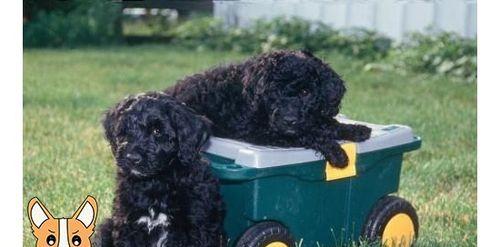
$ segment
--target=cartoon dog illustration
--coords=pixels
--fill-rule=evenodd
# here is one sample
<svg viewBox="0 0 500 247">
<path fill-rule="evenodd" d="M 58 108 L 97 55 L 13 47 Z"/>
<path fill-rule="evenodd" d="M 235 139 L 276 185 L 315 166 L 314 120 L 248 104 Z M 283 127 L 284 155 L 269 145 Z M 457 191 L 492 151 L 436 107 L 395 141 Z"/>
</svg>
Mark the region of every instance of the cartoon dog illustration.
<svg viewBox="0 0 500 247">
<path fill-rule="evenodd" d="M 36 247 L 91 247 L 90 238 L 94 231 L 95 224 L 97 217 L 97 202 L 92 196 L 88 196 L 76 211 L 71 218 L 54 218 L 47 208 L 43 205 L 39 199 L 35 197 L 31 199 L 28 205 L 28 214 L 33 233 L 37 240 Z"/>
</svg>

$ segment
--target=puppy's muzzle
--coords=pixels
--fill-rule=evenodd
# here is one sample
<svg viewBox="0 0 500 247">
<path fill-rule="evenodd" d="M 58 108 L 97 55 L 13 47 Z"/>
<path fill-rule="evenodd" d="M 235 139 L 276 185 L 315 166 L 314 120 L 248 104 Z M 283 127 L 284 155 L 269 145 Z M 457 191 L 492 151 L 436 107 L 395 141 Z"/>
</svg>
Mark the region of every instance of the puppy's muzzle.
<svg viewBox="0 0 500 247">
<path fill-rule="evenodd" d="M 134 153 L 128 153 L 126 156 L 127 159 L 132 163 L 137 164 L 141 163 L 142 159 L 141 155 Z"/>
<path fill-rule="evenodd" d="M 297 124 L 297 120 L 299 120 L 295 117 L 289 116 L 284 116 L 283 119 L 284 124 L 285 124 L 289 126 L 293 126 Z"/>
</svg>

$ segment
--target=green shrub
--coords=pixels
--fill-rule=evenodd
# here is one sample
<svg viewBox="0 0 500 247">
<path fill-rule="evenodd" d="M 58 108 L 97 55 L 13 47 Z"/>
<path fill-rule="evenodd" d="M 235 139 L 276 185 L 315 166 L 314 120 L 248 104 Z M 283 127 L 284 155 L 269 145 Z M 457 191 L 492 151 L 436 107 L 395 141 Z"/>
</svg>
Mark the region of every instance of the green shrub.
<svg viewBox="0 0 500 247">
<path fill-rule="evenodd" d="M 311 23 L 297 18 L 286 19 L 284 18 L 277 18 L 270 21 L 260 20 L 255 22 L 253 26 L 250 27 L 250 31 L 254 34 L 259 44 L 259 51 L 267 51 L 279 49 L 307 49 L 316 50 L 320 47 L 309 47 L 307 41 L 313 34 Z"/>
<path fill-rule="evenodd" d="M 118 23 L 120 16 L 120 6 L 107 1 L 101 1 L 94 0 L 90 1 L 80 1 L 79 6 L 67 13 L 57 10 L 48 12 L 42 11 L 37 12 L 35 17 L 24 24 L 24 37 L 23 42 L 25 47 L 71 47 L 85 45 L 93 45 L 114 43 L 118 41 L 121 35 Z"/>
<path fill-rule="evenodd" d="M 468 81 L 474 81 L 477 77 L 477 45 L 475 39 L 463 38 L 453 33 L 441 33 L 437 35 L 427 35 L 415 33 L 409 36 L 409 41 L 403 44 L 395 51 L 395 55 L 398 59 L 396 65 L 405 66 L 415 71 L 426 72 L 444 75 L 449 75 L 465 79 Z"/>
<path fill-rule="evenodd" d="M 335 30 L 325 24 L 310 22 L 297 18 L 278 18 L 271 20 L 259 20 L 247 28 L 232 27 L 224 28 L 221 22 L 212 18 L 202 18 L 185 22 L 172 30 L 170 34 L 175 42 L 192 48 L 241 51 L 251 53 L 257 53 L 280 49 L 304 49 L 312 51 L 332 51 L 363 60 L 368 63 L 364 68 L 368 70 L 395 70 L 424 72 L 462 78 L 467 81 L 475 81 L 477 76 L 476 40 L 463 38 L 451 33 L 429 34 L 413 34 L 408 37 L 407 41 L 397 46 L 393 46 L 390 39 L 372 31 L 361 29 L 341 30 Z M 386 58 L 390 53 L 391 57 Z M 375 61 L 378 63 L 369 63 Z"/>
<path fill-rule="evenodd" d="M 365 59 L 375 59 L 383 57 L 388 53 L 391 45 L 391 40 L 371 31 L 363 30 L 355 30 L 348 34 L 335 30 L 328 26 L 320 23 L 315 23 L 303 20 L 299 18 L 277 18 L 270 20 L 258 20 L 252 25 L 246 28 L 233 27 L 231 28 L 224 28 L 221 22 L 212 18 L 202 18 L 185 22 L 172 30 L 170 34 L 175 42 L 190 47 L 195 47 L 199 49 L 207 48 L 221 50 L 230 50 L 254 53 L 262 52 L 279 49 L 304 49 L 312 51 L 327 50 L 333 50 L 348 55 Z"/>
<path fill-rule="evenodd" d="M 23 18 L 29 20 L 36 16 L 39 12 L 46 12 L 57 11 L 61 13 L 68 13 L 78 8 L 78 6 L 82 4 L 84 0 L 73 0 L 69 1 L 53 0 L 23 0 Z"/>
<path fill-rule="evenodd" d="M 380 59 L 386 56 L 391 48 L 392 40 L 373 31 L 362 29 L 353 29 L 348 32 L 340 33 L 337 35 L 333 35 L 328 38 L 328 44 L 327 49 L 336 50 L 346 55 L 371 60 Z"/>
<path fill-rule="evenodd" d="M 172 36 L 172 41 L 191 48 L 195 48 L 202 49 L 206 48 L 219 50 L 223 48 L 221 41 L 226 34 L 221 22 L 212 18 L 207 17 L 203 18 L 198 18 L 187 21 L 182 23 L 176 27 L 168 34 Z"/>
</svg>

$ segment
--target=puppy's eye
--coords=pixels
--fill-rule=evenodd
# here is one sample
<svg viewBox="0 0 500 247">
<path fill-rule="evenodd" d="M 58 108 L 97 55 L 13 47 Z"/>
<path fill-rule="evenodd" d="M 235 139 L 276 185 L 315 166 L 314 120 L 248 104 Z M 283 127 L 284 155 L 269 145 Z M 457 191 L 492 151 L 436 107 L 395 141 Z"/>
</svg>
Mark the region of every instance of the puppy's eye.
<svg viewBox="0 0 500 247">
<path fill-rule="evenodd" d="M 306 89 L 302 89 L 300 92 L 301 97 L 302 96 L 306 96 L 309 95 L 310 92 Z"/>
<path fill-rule="evenodd" d="M 155 120 L 150 122 L 147 127 L 147 131 L 148 131 L 150 135 L 152 135 L 156 137 L 158 137 L 162 135 L 162 130 L 163 126 L 160 121 Z"/>
<path fill-rule="evenodd" d="M 46 240 L 46 241 L 49 246 L 53 246 L 56 242 L 56 240 L 55 236 L 51 234 L 51 235 L 48 236 Z"/>
<path fill-rule="evenodd" d="M 155 136 L 160 136 L 161 134 L 161 133 L 160 129 L 156 128 L 153 128 L 152 130 L 152 134 Z"/>
<path fill-rule="evenodd" d="M 81 243 L 81 238 L 77 235 L 76 235 L 72 237 L 72 244 L 75 246 L 79 246 Z"/>
<path fill-rule="evenodd" d="M 168 138 L 167 142 L 173 145 L 175 144 L 175 139 L 173 138 Z"/>
</svg>

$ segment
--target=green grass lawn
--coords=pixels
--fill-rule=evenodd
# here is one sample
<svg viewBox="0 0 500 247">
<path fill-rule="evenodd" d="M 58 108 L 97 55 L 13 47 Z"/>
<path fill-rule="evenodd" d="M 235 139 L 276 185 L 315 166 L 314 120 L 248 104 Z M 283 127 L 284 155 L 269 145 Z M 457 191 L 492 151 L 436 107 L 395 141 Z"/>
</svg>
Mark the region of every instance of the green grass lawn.
<svg viewBox="0 0 500 247">
<path fill-rule="evenodd" d="M 109 149 L 104 139 L 100 122 L 103 112 L 126 95 L 151 90 L 162 90 L 184 76 L 226 62 L 244 59 L 245 55 L 225 52 L 196 52 L 178 47 L 160 46 L 138 46 L 132 47 L 98 48 L 67 50 L 24 50 L 24 186 L 23 199 L 25 208 L 30 197 L 38 196 L 56 217 L 69 217 L 89 193 L 98 199 L 100 220 L 109 215 L 114 191 L 115 166 Z M 413 203 L 418 211 L 421 224 L 419 246 L 476 246 L 476 85 L 423 74 L 411 74 L 403 75 L 393 72 L 363 72 L 361 63 L 346 57 L 324 54 L 324 58 L 348 81 L 348 91 L 343 103 L 343 113 L 355 119 L 378 123 L 398 123 L 411 126 L 423 140 L 422 149 L 405 156 L 399 194 Z M 34 246 L 34 240 L 25 212 L 24 229 L 24 246 Z"/>
</svg>

